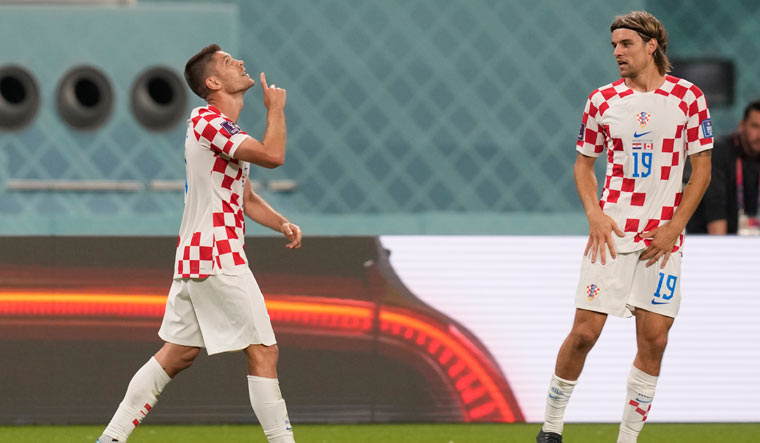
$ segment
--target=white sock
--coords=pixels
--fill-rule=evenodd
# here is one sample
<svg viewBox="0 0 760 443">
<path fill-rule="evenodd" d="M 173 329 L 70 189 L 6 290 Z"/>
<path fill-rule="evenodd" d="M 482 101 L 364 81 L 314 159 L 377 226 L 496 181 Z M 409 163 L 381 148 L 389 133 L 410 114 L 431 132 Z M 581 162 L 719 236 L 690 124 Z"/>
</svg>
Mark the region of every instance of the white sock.
<svg viewBox="0 0 760 443">
<path fill-rule="evenodd" d="M 545 421 L 542 428 L 544 432 L 550 432 L 562 434 L 564 422 L 564 412 L 575 385 L 577 384 L 577 380 L 573 381 L 565 380 L 555 375 L 552 376 L 547 398 L 545 413 Z"/>
<path fill-rule="evenodd" d="M 251 404 L 255 414 L 259 421 L 267 438 L 270 443 L 295 443 L 292 428 L 289 420 L 285 402 L 281 395 L 278 379 L 261 377 L 249 375 L 248 380 L 249 392 Z"/>
<path fill-rule="evenodd" d="M 115 438 L 120 442 L 125 442 L 134 429 L 138 426 L 157 401 L 160 394 L 171 379 L 155 358 L 152 358 L 136 372 L 129 384 L 124 398 L 104 432 L 100 442 L 109 443 Z"/>
<path fill-rule="evenodd" d="M 647 374 L 637 368 L 632 366 L 627 383 L 627 394 L 617 443 L 635 443 L 639 434 L 643 427 L 648 415 L 652 402 L 658 377 Z"/>
</svg>

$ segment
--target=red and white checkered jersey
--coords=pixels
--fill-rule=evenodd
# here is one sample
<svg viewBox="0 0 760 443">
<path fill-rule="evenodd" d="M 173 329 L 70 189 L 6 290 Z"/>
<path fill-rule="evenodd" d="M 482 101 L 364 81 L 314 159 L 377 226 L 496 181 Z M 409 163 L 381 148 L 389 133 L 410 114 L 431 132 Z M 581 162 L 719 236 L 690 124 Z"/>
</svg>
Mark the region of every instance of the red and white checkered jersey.
<svg viewBox="0 0 760 443">
<path fill-rule="evenodd" d="M 683 188 L 682 179 L 686 156 L 712 148 L 713 143 L 711 121 L 705 97 L 699 88 L 688 81 L 667 75 L 664 83 L 653 92 L 638 92 L 628 88 L 622 79 L 593 91 L 587 101 L 576 149 L 583 155 L 597 157 L 607 150 L 607 171 L 600 204 L 604 212 L 612 218 L 625 233 L 623 239 L 614 235 L 616 252 L 632 252 L 643 249 L 651 243 L 651 239 L 642 239 L 640 235 L 671 220 L 680 203 Z M 681 248 L 684 238 L 683 231 L 674 247 L 674 252 Z"/>
<path fill-rule="evenodd" d="M 177 247 L 174 278 L 200 278 L 217 274 L 241 274 L 249 270 L 244 249 L 245 225 L 243 207 L 243 192 L 249 172 L 249 163 L 233 158 L 234 153 L 247 136 L 234 122 L 211 105 L 194 109 L 188 122 L 185 144 L 186 177 L 185 204 Z"/>
</svg>

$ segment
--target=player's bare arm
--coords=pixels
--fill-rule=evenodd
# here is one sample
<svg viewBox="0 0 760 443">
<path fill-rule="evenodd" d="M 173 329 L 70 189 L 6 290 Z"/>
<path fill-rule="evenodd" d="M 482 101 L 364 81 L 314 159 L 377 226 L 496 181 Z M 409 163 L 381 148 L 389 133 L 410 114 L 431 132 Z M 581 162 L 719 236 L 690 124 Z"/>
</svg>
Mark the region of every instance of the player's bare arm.
<svg viewBox="0 0 760 443">
<path fill-rule="evenodd" d="M 277 212 L 260 196 L 253 191 L 249 180 L 244 189 L 244 214 L 254 221 L 273 230 L 280 232 L 286 237 L 289 242 L 286 247 L 290 249 L 296 249 L 301 247 L 302 232 L 299 226 L 290 222 L 287 218 Z"/>
<path fill-rule="evenodd" d="M 651 238 L 652 242 L 640 255 L 640 260 L 648 260 L 647 267 L 652 265 L 663 256 L 665 256 L 660 268 L 664 268 L 680 235 L 702 198 L 710 182 L 711 174 L 711 150 L 706 150 L 688 156 L 693 170 L 689 180 L 684 189 L 681 201 L 671 220 L 662 226 L 641 234 L 641 238 Z"/>
<path fill-rule="evenodd" d="M 267 85 L 265 74 L 261 73 L 260 77 L 263 94 L 263 102 L 267 110 L 267 126 L 264 136 L 261 141 L 249 137 L 245 139 L 234 153 L 234 157 L 266 168 L 272 169 L 280 166 L 284 163 L 286 148 L 286 125 L 284 109 L 286 101 L 286 91 L 273 85 Z"/>
<path fill-rule="evenodd" d="M 598 186 L 594 170 L 595 157 L 591 157 L 578 153 L 574 169 L 574 173 L 577 190 L 584 207 L 589 223 L 589 238 L 584 252 L 584 256 L 591 252 L 591 259 L 594 263 L 598 254 L 600 255 L 601 263 L 606 264 L 607 248 L 612 258 L 616 257 L 615 247 L 612 236 L 613 231 L 620 237 L 625 236 L 613 219 L 604 213 L 599 205 Z"/>
</svg>

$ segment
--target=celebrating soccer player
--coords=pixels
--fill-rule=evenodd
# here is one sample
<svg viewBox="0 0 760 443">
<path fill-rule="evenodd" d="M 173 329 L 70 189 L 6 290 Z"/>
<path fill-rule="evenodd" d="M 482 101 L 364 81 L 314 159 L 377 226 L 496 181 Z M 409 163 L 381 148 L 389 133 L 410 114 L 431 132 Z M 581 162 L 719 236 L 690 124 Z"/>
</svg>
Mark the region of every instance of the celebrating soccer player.
<svg viewBox="0 0 760 443">
<path fill-rule="evenodd" d="M 204 48 L 186 63 L 185 78 L 192 91 L 208 102 L 207 106 L 194 109 L 189 120 L 185 145 L 186 174 L 185 205 L 176 254 L 174 275 L 159 335 L 166 343 L 132 378 L 124 398 L 98 443 L 124 442 L 155 404 L 161 392 L 174 376 L 190 366 L 202 347 L 210 354 L 243 350 L 247 353 L 248 371 L 248 389 L 252 406 L 269 442 L 294 443 L 285 403 L 280 392 L 276 369 L 278 350 L 263 296 L 250 270 L 244 249 L 245 215 L 263 225 L 282 233 L 288 240 L 287 248 L 300 248 L 301 229 L 278 213 L 253 191 L 248 178 L 250 162 L 270 169 L 283 164 L 286 147 L 286 128 L 284 112 L 287 91 L 267 85 L 263 72 L 260 78 L 267 115 L 266 131 L 261 142 L 249 136 L 236 124 L 243 105 L 243 95 L 256 83 L 247 72 L 242 61 L 234 59 L 215 44 Z"/>
</svg>

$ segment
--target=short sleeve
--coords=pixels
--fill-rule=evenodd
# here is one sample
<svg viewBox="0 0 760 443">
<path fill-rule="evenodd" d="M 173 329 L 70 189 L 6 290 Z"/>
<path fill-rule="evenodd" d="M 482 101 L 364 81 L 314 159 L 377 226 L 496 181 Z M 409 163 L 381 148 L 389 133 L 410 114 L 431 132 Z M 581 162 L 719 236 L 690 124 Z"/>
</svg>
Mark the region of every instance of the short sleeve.
<svg viewBox="0 0 760 443">
<path fill-rule="evenodd" d="M 712 125 L 706 99 L 701 90 L 697 86 L 693 85 L 689 89 L 692 94 L 693 98 L 688 108 L 688 118 L 686 126 L 686 139 L 687 144 L 686 151 L 687 155 L 691 155 L 708 149 L 712 149 L 713 145 L 713 134 Z"/>
<path fill-rule="evenodd" d="M 604 150 L 604 134 L 598 120 L 601 116 L 598 108 L 594 103 L 594 95 L 593 92 L 586 103 L 576 145 L 576 150 L 582 154 L 591 157 L 597 157 L 601 155 Z"/>
<path fill-rule="evenodd" d="M 225 155 L 226 157 L 233 158 L 235 152 L 248 135 L 236 124 L 219 114 L 213 113 L 207 113 L 198 116 L 192 120 L 193 129 L 197 139 L 204 146 L 217 153 Z"/>
</svg>

